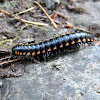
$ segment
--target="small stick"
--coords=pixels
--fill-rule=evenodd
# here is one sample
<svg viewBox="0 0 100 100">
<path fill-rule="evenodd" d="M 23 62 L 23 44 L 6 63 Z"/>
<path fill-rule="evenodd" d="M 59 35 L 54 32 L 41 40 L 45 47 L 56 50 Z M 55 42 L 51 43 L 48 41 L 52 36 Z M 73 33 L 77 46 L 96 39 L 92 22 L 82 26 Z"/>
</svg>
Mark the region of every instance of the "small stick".
<svg viewBox="0 0 100 100">
<path fill-rule="evenodd" d="M 36 7 L 32 7 L 28 9 L 21 12 L 14 14 L 18 16 L 19 15 L 25 13 L 34 9 Z"/>
<path fill-rule="evenodd" d="M 49 25 L 45 23 L 33 22 L 22 19 L 15 14 L 16 15 L 11 15 L 11 14 L 1 9 L 0 8 L 1 13 L 2 11 L 3 13 L 15 18 L 22 22 L 25 22 L 31 24 L 39 25 L 43 26 L 47 26 Z"/>
<path fill-rule="evenodd" d="M 25 22 L 31 24 L 43 26 L 47 26 L 49 25 L 45 23 L 33 22 L 22 19 L 20 20 L 23 22 Z"/>
<path fill-rule="evenodd" d="M 43 11 L 51 22 L 53 24 L 54 28 L 57 28 L 57 25 L 56 24 L 52 19 L 47 13 L 41 5 L 36 1 L 33 2 L 36 3 Z"/>
<path fill-rule="evenodd" d="M 11 16 L 11 14 L 1 9 L 0 10 L 1 12 L 10 16 Z"/>
<path fill-rule="evenodd" d="M 2 65 L 14 62 L 21 60 L 21 58 L 17 58 L 19 59 L 15 59 L 13 60 L 7 61 L 0 63 L 0 66 L 2 66 Z"/>
</svg>

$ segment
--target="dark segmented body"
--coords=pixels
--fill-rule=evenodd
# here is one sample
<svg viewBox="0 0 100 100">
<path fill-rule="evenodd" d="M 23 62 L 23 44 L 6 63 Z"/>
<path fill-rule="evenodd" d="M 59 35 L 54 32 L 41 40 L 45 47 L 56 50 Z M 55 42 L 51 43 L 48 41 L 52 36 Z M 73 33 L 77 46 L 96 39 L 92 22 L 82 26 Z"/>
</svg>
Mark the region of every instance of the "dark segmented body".
<svg viewBox="0 0 100 100">
<path fill-rule="evenodd" d="M 79 48 L 81 43 L 90 43 L 94 41 L 94 37 L 87 33 L 83 32 L 79 32 L 75 33 L 69 34 L 58 36 L 60 37 L 57 37 L 47 40 L 43 42 L 41 42 L 37 44 L 22 45 L 18 45 L 12 48 L 14 49 L 12 49 L 13 55 L 16 55 L 20 57 L 33 57 L 39 60 L 47 59 L 48 57 L 49 56 L 60 53 L 62 53 L 63 50 L 64 52 L 67 51 L 67 52 L 72 51 Z"/>
</svg>

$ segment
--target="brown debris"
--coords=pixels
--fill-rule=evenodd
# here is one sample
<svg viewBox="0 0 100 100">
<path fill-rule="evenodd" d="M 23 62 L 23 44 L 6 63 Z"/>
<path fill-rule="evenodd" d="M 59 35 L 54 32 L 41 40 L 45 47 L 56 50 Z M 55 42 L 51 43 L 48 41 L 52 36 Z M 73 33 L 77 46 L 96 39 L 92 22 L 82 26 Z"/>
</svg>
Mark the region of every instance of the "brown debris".
<svg viewBox="0 0 100 100">
<path fill-rule="evenodd" d="M 1 9 L 0 10 L 1 12 L 15 18 L 24 23 L 26 23 L 31 24 L 44 26 L 48 26 L 48 24 L 44 23 L 35 22 L 29 21 L 22 19 L 18 16 L 15 14 L 16 15 L 12 15 L 6 11 L 5 11 Z"/>
<path fill-rule="evenodd" d="M 26 13 L 29 11 L 33 10 L 35 7 L 32 7 L 28 9 L 21 12 L 15 14 L 16 16 L 17 14 L 17 16 L 21 14 Z"/>
<path fill-rule="evenodd" d="M 52 14 L 51 18 L 54 19 L 58 16 L 57 15 L 55 12 L 54 14 Z"/>
<path fill-rule="evenodd" d="M 34 3 L 36 3 L 42 10 L 46 15 L 53 25 L 55 29 L 56 27 L 57 29 L 57 25 L 56 24 L 48 14 L 44 9 L 38 2 L 34 1 Z"/>
<path fill-rule="evenodd" d="M 80 14 L 84 13 L 85 11 L 85 9 L 81 7 L 77 7 L 75 4 L 75 1 L 73 0 L 69 0 L 67 5 L 66 8 L 70 11 Z"/>
<path fill-rule="evenodd" d="M 85 9 L 80 7 L 77 7 L 69 5 L 67 6 L 68 10 L 69 10 L 76 13 L 81 14 L 85 12 Z"/>
<path fill-rule="evenodd" d="M 24 71 L 20 65 L 19 68 L 15 67 L 14 63 L 13 65 L 12 63 L 11 67 L 4 68 L 0 68 L 0 77 L 4 78 L 15 77 L 19 77 L 23 75 L 24 73 Z"/>
<path fill-rule="evenodd" d="M 8 38 L 6 39 L 11 39 L 15 37 L 16 37 L 13 33 L 7 32 L 2 31 L 1 33 L 0 31 L 0 34 L 2 34 Z"/>
</svg>

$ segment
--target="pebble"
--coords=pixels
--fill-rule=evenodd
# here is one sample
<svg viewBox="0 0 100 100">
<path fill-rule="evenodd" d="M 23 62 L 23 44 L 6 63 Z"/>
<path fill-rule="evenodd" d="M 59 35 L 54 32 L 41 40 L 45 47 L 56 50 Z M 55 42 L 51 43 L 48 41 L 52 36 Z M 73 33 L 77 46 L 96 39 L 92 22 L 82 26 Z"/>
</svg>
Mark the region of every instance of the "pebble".
<svg viewBox="0 0 100 100">
<path fill-rule="evenodd" d="M 46 3 L 47 8 L 53 10 L 54 9 L 60 4 L 60 0 L 45 0 L 45 5 Z"/>
</svg>

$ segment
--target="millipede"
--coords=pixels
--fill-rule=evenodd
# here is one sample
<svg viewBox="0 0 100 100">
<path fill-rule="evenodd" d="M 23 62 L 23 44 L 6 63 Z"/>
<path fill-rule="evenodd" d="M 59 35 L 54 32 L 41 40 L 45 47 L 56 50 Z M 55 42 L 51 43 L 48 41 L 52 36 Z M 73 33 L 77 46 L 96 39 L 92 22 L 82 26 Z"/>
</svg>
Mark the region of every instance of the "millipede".
<svg viewBox="0 0 100 100">
<path fill-rule="evenodd" d="M 59 36 L 57 36 L 54 38 L 47 39 L 44 41 L 42 42 L 41 40 L 39 43 L 23 44 L 17 45 L 12 48 L 12 54 L 17 57 L 27 57 L 25 58 L 29 57 L 34 58 L 40 60 L 47 60 L 48 58 L 49 57 L 54 56 L 54 55 L 63 53 L 73 51 L 79 49 L 81 44 L 90 44 L 95 41 L 93 36 L 88 33 L 84 32 L 74 32 L 76 33 L 64 34 L 63 34 Z"/>
</svg>

